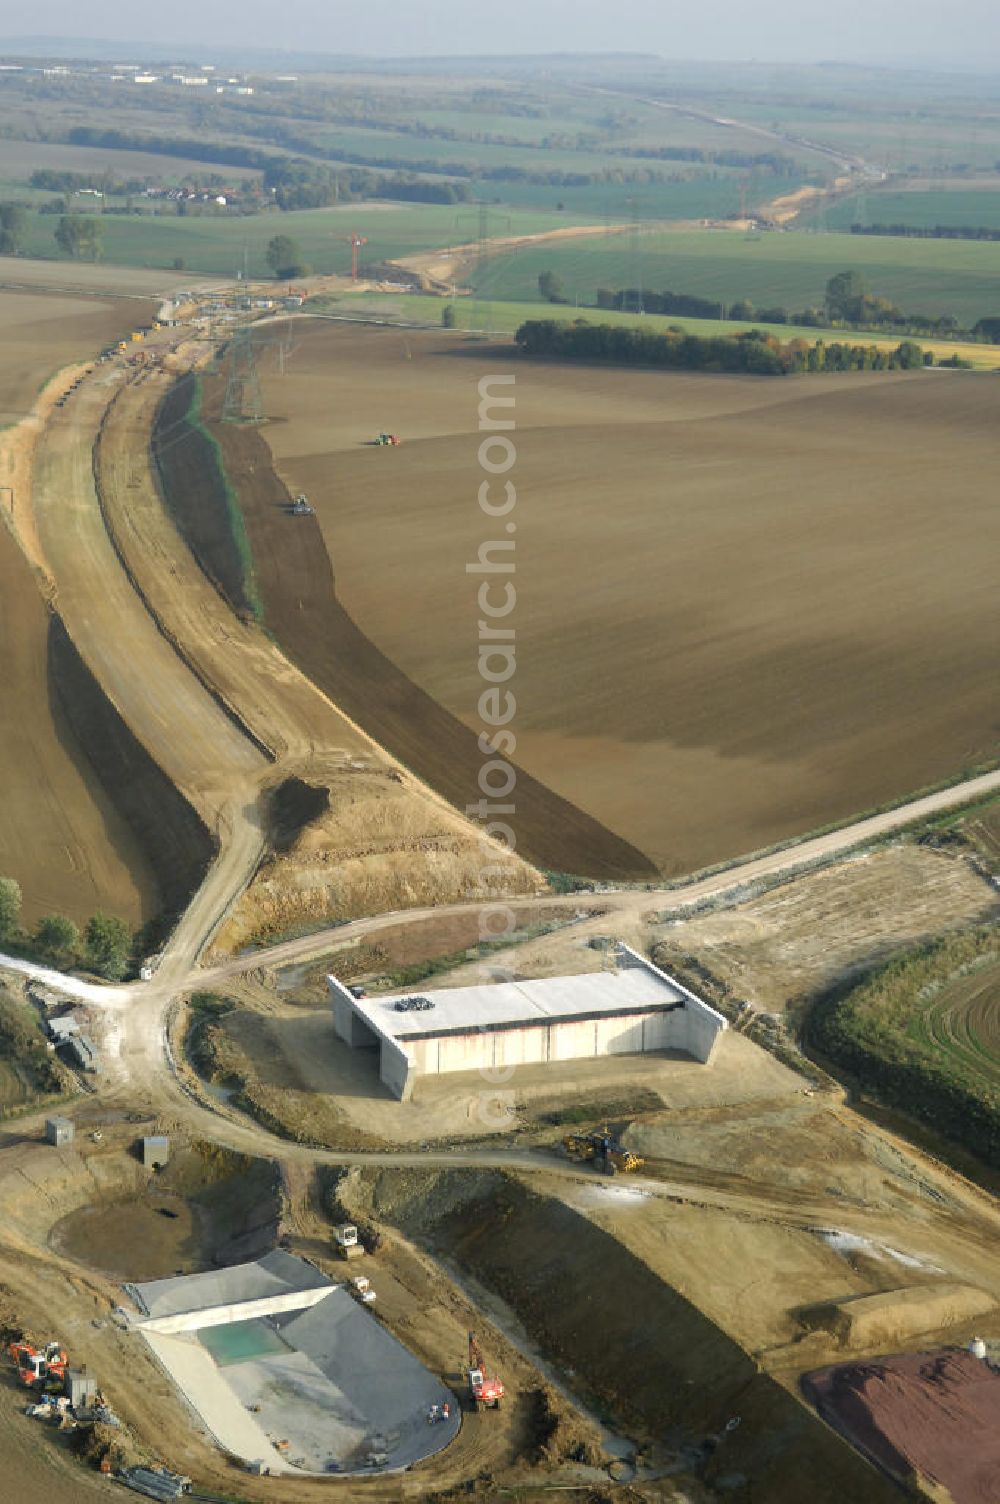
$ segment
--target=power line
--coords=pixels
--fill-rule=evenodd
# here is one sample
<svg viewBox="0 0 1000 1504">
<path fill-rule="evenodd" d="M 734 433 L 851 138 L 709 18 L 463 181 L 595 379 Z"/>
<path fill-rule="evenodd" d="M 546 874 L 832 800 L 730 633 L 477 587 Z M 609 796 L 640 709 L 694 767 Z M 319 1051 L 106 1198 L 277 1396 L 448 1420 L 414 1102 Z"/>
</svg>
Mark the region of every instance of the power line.
<svg viewBox="0 0 1000 1504">
<path fill-rule="evenodd" d="M 630 272 L 634 302 L 634 312 L 640 315 L 645 315 L 644 294 L 642 272 L 640 238 L 642 229 L 639 213 L 638 199 L 630 197 L 626 200 L 630 211 L 630 221 L 628 237 Z"/>
</svg>

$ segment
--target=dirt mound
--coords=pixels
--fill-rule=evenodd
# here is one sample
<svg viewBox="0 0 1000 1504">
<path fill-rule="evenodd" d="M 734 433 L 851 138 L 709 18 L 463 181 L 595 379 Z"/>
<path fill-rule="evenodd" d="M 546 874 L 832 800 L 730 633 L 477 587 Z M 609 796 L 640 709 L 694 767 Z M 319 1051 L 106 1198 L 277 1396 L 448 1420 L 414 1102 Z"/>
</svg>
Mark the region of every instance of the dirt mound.
<svg viewBox="0 0 1000 1504">
<path fill-rule="evenodd" d="M 928 1479 L 935 1498 L 949 1498 L 956 1504 L 996 1504 L 1000 1499 L 1000 1377 L 988 1364 L 961 1350 L 903 1355 L 873 1362 L 819 1370 L 803 1378 L 802 1388 L 826 1420 L 901 1481 Z"/>
<path fill-rule="evenodd" d="M 286 853 L 293 847 L 307 826 L 320 819 L 330 808 L 330 792 L 328 788 L 314 786 L 297 777 L 290 777 L 269 792 L 267 814 L 268 840 L 275 853 Z"/>
<path fill-rule="evenodd" d="M 741 1473 L 748 1483 L 731 1497 L 781 1501 L 866 1499 L 867 1504 L 895 1497 L 894 1491 L 820 1426 L 731 1339 L 610 1235 L 563 1203 L 534 1193 L 517 1180 L 496 1173 L 485 1176 L 385 1172 L 376 1178 L 350 1177 L 339 1192 L 398 1225 L 459 1265 L 509 1304 L 546 1357 L 562 1369 L 600 1412 L 611 1415 L 633 1435 L 666 1440 L 695 1459 L 707 1482 Z"/>
<path fill-rule="evenodd" d="M 953 1282 L 941 1281 L 847 1299 L 813 1313 L 819 1320 L 810 1320 L 809 1325 L 817 1325 L 821 1320 L 845 1348 L 864 1349 L 895 1345 L 915 1336 L 958 1325 L 992 1311 L 996 1304 L 994 1298 L 983 1290 Z"/>
</svg>

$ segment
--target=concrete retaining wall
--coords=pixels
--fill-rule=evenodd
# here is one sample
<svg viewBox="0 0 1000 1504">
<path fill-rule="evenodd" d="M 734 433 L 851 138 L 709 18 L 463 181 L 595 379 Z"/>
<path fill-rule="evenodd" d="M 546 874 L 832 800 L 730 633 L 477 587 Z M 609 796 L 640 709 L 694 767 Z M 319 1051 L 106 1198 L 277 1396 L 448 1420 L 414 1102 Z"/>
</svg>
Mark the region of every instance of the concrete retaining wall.
<svg viewBox="0 0 1000 1504">
<path fill-rule="evenodd" d="M 411 1097 L 416 1076 L 481 1071 L 500 1071 L 521 1066 L 665 1050 L 685 1052 L 704 1064 L 710 1060 L 717 1038 L 729 1025 L 721 1014 L 630 947 L 620 943 L 616 947 L 616 962 L 621 969 L 640 968 L 651 972 L 677 1000 L 673 1007 L 583 1018 L 553 1018 L 549 1021 L 502 1029 L 483 1027 L 463 1032 L 399 1041 L 373 1027 L 359 1012 L 351 992 L 335 978 L 329 978 L 336 1035 L 352 1048 L 380 1045 L 380 1079 L 401 1101 Z"/>
<path fill-rule="evenodd" d="M 417 1073 L 413 1062 L 402 1046 L 384 1036 L 381 1041 L 380 1066 L 380 1079 L 400 1100 L 405 1101 L 410 1099 L 413 1089 L 414 1077 Z"/>
<path fill-rule="evenodd" d="M 312 1290 L 288 1292 L 284 1294 L 156 1318 L 151 1318 L 135 1323 L 142 1332 L 168 1335 L 249 1320 L 260 1317 L 300 1310 L 314 1306 L 329 1296 L 333 1287 L 329 1285 Z"/>
</svg>

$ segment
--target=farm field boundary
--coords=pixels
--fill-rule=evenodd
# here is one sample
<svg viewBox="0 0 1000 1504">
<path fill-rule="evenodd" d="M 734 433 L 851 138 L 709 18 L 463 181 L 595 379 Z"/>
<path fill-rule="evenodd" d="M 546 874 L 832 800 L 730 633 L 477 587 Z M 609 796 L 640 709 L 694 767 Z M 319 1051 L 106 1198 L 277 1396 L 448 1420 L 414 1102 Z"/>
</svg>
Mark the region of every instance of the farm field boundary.
<svg viewBox="0 0 1000 1504">
<path fill-rule="evenodd" d="M 533 302 L 492 302 L 487 312 L 477 299 L 459 298 L 450 303 L 455 328 L 479 335 L 513 335 L 524 322 L 543 318 L 568 323 L 581 318 L 589 322 L 662 333 L 671 328 L 705 337 L 726 337 L 757 329 L 783 342 L 798 339 L 864 346 L 893 351 L 907 335 L 874 333 L 865 330 L 824 328 L 786 324 L 772 324 L 759 320 L 708 320 L 679 316 L 651 315 Z M 434 329 L 440 327 L 440 304 L 409 296 L 401 298 L 377 293 L 338 296 L 321 295 L 311 299 L 301 317 L 338 322 L 363 322 L 396 323 L 403 327 Z M 957 356 L 976 369 L 992 370 L 1000 367 L 1000 346 L 976 342 L 912 336 L 922 349 L 931 351 L 938 362 Z"/>
</svg>

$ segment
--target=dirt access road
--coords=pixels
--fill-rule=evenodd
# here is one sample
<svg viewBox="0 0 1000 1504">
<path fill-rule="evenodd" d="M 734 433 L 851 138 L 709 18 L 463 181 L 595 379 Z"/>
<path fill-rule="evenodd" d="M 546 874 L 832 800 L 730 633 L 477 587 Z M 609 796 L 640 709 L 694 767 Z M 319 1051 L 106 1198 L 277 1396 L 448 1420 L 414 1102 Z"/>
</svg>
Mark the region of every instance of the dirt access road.
<svg viewBox="0 0 1000 1504">
<path fill-rule="evenodd" d="M 419 277 L 422 290 L 438 292 L 443 296 L 451 296 L 460 291 L 469 291 L 456 286 L 456 278 L 461 270 L 481 254 L 479 242 L 469 242 L 393 259 L 392 264 Z M 536 246 L 575 239 L 624 234 L 631 227 L 627 224 L 575 226 L 530 235 L 490 237 L 489 254 L 513 251 L 528 246 Z"/>
<path fill-rule="evenodd" d="M 213 987 L 239 975 L 299 962 L 349 946 L 387 929 L 457 914 L 475 913 L 482 905 L 466 903 L 405 910 L 363 918 L 203 967 L 197 963 L 228 901 L 227 884 L 244 882 L 246 863 L 239 841 L 229 840 L 167 948 L 152 981 L 104 988 L 0 954 L 1 965 L 122 1015 L 123 1043 L 116 1089 L 140 1094 L 151 1107 L 196 1114 L 204 1133 L 206 1108 L 192 1102 L 177 1083 L 167 1041 L 167 1021 L 176 1001 L 192 990 Z M 580 922 L 576 934 L 607 932 L 610 914 L 633 915 L 652 910 L 674 912 L 765 880 L 789 875 L 816 862 L 835 857 L 929 815 L 969 802 L 1000 789 L 999 769 L 777 852 L 748 859 L 723 871 L 671 888 L 610 892 L 599 896 L 603 913 Z M 238 1133 L 231 1146 L 271 1155 L 288 1145 L 255 1126 L 227 1124 L 225 1132 Z M 347 1153 L 331 1158 L 330 1163 L 377 1162 L 381 1156 Z M 513 908 L 538 905 L 535 897 L 509 900 Z M 222 1131 L 223 1118 L 207 1113 L 216 1134 Z M 387 1159 L 391 1163 L 420 1163 L 419 1156 Z M 562 902 L 568 913 L 578 908 L 578 899 L 568 898 Z M 239 828 L 253 828 L 245 811 Z"/>
<path fill-rule="evenodd" d="M 846 854 L 872 840 L 889 835 L 931 815 L 969 803 L 1000 790 L 1000 770 L 995 770 L 921 797 L 894 808 L 779 850 L 736 862 L 722 871 L 670 887 L 600 892 L 600 906 L 611 913 L 640 913 L 650 910 L 679 911 L 764 881 L 787 876 L 817 863 Z M 393 925 L 422 922 L 428 918 L 475 912 L 477 904 L 456 904 L 429 909 L 413 909 L 389 913 L 322 930 L 198 969 L 188 979 L 188 986 L 210 986 L 255 969 L 290 965 L 357 942 Z M 607 915 L 583 923 L 580 931 L 608 929 Z M 538 904 L 537 898 L 508 900 L 514 910 Z M 576 898 L 563 901 L 568 913 L 580 906 Z"/>
</svg>

